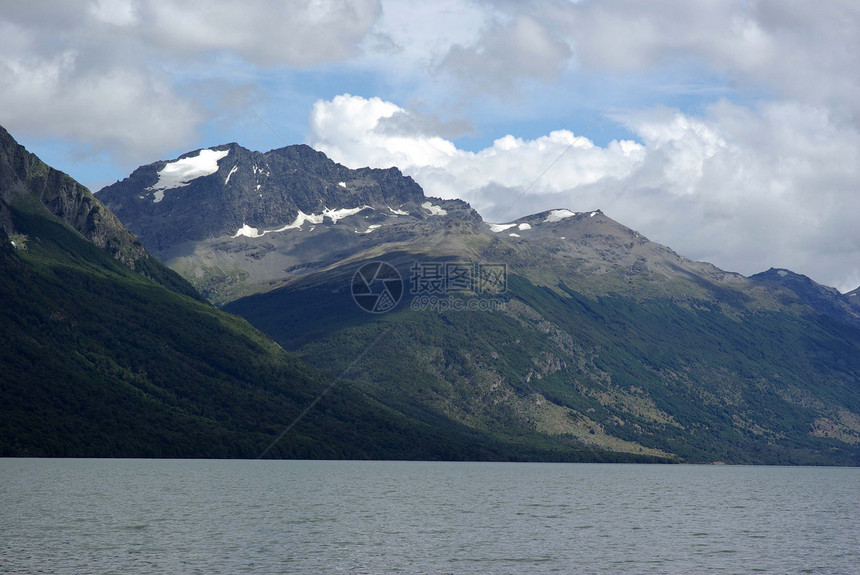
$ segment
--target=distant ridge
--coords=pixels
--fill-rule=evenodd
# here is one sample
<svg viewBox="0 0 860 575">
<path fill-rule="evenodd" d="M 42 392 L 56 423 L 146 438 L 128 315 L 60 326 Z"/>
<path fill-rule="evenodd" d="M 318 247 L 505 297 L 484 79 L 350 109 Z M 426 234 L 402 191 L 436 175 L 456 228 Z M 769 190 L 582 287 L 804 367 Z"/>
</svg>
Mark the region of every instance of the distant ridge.
<svg viewBox="0 0 860 575">
<path fill-rule="evenodd" d="M 786 288 L 795 294 L 801 301 L 818 312 L 848 325 L 860 328 L 860 302 L 856 302 L 856 290 L 847 294 L 842 294 L 834 288 L 823 286 L 815 282 L 808 277 L 785 269 L 772 268 L 768 270 L 749 277 L 753 280 L 776 285 Z"/>
</svg>

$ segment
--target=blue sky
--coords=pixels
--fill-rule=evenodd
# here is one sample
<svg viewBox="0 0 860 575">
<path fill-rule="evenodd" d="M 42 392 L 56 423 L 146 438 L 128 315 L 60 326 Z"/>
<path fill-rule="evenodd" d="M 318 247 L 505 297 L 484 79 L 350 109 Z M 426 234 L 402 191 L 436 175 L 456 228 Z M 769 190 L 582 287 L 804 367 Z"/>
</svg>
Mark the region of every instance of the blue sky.
<svg viewBox="0 0 860 575">
<path fill-rule="evenodd" d="M 852 0 L 808 3 L 797 0 L 693 0 L 497 1 L 439 0 L 433 3 L 381 0 L 297 0 L 239 3 L 222 0 L 76 0 L 61 2 L 0 2 L 0 123 L 30 150 L 95 190 L 129 174 L 137 166 L 230 141 L 261 151 L 306 142 L 350 167 L 396 165 L 421 184 L 428 195 L 465 198 L 487 219 L 517 217 L 548 208 L 596 209 L 686 256 L 748 275 L 772 267 L 788 268 L 845 291 L 860 285 L 860 6 Z"/>
</svg>

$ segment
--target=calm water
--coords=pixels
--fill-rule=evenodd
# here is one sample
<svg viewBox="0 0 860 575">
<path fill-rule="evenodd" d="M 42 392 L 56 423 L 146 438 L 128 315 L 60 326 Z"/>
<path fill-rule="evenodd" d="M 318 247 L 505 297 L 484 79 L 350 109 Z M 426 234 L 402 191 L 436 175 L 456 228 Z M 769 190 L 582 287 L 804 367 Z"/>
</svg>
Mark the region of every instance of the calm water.
<svg viewBox="0 0 860 575">
<path fill-rule="evenodd" d="M 860 573 L 860 469 L 808 468 L 546 464 L 138 460 L 54 460 L 0 459 L 0 573 L 497 573 Z"/>
</svg>

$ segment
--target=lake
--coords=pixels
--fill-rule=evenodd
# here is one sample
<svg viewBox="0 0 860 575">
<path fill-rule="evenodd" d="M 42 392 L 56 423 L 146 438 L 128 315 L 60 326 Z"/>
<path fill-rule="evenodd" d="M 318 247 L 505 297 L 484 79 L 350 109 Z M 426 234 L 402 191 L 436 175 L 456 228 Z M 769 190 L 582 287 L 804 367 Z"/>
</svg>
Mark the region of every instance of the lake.
<svg viewBox="0 0 860 575">
<path fill-rule="evenodd" d="M 860 573 L 860 469 L 833 468 L 497 463 L 168 460 L 0 459 L 0 573 L 116 573 L 120 574 L 183 573 L 425 573 L 430 574 L 655 573 Z"/>
</svg>

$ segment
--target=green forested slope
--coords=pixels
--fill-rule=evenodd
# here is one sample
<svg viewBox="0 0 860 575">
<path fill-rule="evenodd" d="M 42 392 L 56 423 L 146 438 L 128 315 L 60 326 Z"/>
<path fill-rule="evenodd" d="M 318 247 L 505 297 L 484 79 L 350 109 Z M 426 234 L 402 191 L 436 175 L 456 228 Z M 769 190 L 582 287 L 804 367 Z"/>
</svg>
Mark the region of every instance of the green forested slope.
<svg viewBox="0 0 860 575">
<path fill-rule="evenodd" d="M 498 438 L 534 444 L 581 445 L 632 454 L 670 455 L 691 462 L 858 465 L 860 454 L 860 331 L 820 315 L 756 307 L 740 296 L 721 302 L 705 299 L 633 298 L 616 293 L 585 297 L 585 285 L 536 286 L 510 266 L 503 308 L 495 311 L 411 310 L 408 294 L 397 310 L 381 316 L 367 314 L 352 303 L 348 290 L 350 273 L 358 262 L 269 293 L 238 300 L 225 308 L 244 317 L 314 365 L 334 373 L 384 331 L 383 339 L 362 357 L 361 370 L 349 376 L 365 393 L 418 419 L 455 422 Z M 397 261 L 408 260 L 407 254 L 397 254 Z M 406 265 L 400 274 L 410 277 Z"/>
</svg>

